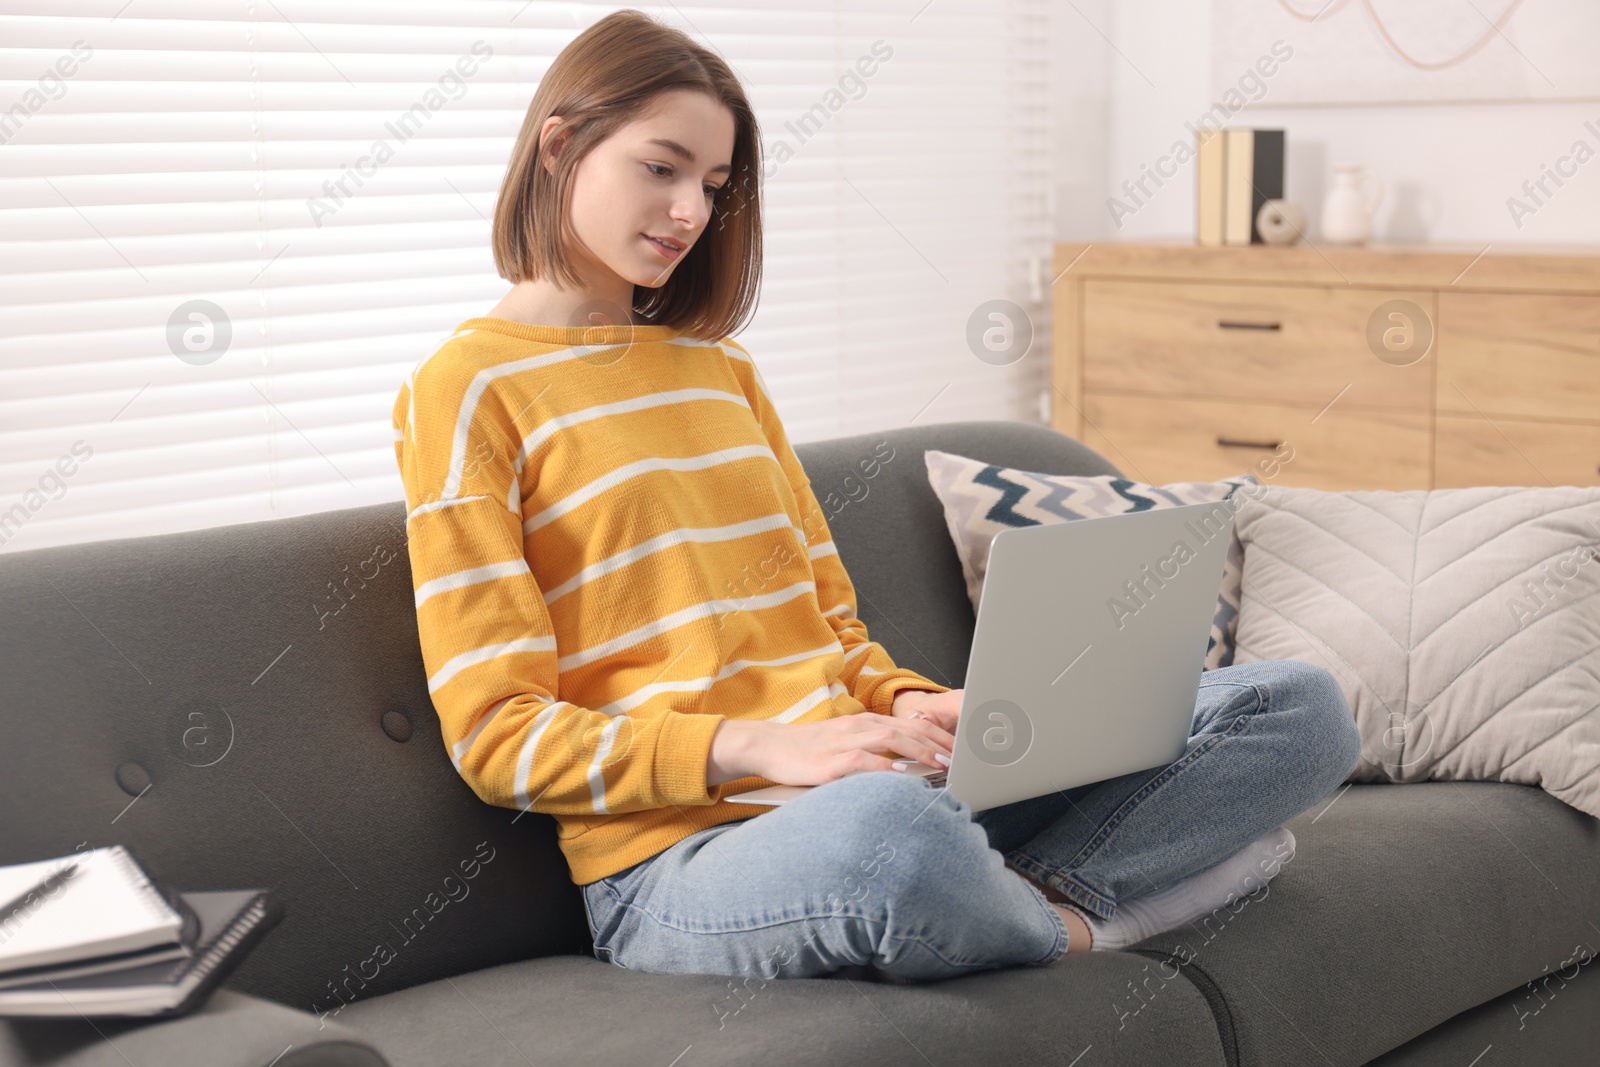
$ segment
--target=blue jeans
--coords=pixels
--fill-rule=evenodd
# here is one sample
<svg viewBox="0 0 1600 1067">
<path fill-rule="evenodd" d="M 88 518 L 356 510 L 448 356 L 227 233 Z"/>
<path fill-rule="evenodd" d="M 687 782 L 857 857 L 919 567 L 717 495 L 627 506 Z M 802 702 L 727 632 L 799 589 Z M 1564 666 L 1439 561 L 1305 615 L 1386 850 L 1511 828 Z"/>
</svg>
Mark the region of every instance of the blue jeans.
<svg viewBox="0 0 1600 1067">
<path fill-rule="evenodd" d="M 1350 709 L 1332 677 L 1320 667 L 1291 659 L 1233 665 L 1202 674 L 1187 751 L 1173 763 L 978 812 L 943 789 L 894 771 L 860 773 L 835 780 L 757 816 L 701 830 L 632 867 L 582 887 L 596 958 L 642 972 L 811 977 L 867 963 L 895 977 L 928 980 L 1003 966 L 1052 964 L 1067 952 L 1068 929 L 1042 892 L 1005 867 L 1006 860 L 1101 917 L 1113 917 L 1118 902 L 1168 886 L 1233 856 L 1253 840 L 1311 807 L 1346 779 L 1359 760 L 1360 740 Z"/>
</svg>

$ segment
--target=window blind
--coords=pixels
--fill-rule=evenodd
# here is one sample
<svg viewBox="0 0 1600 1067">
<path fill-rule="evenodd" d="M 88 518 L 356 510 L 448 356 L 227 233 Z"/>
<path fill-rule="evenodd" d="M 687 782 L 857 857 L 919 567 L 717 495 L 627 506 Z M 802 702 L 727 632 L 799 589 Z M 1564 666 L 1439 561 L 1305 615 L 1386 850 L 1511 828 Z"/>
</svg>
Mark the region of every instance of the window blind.
<svg viewBox="0 0 1600 1067">
<path fill-rule="evenodd" d="M 509 287 L 493 270 L 488 222 L 514 137 L 542 72 L 570 39 L 619 5 L 512 0 L 0 0 L 0 552 L 268 519 L 403 498 L 392 450 L 391 403 L 406 374 L 464 319 L 486 313 Z M 767 162 L 765 279 L 758 314 L 739 338 L 757 358 L 793 442 L 908 424 L 966 418 L 1034 418 L 1047 371 L 1049 21 L 1045 0 L 713 0 L 696 4 L 635 4 L 723 54 L 744 81 L 761 122 Z M 967 341 L 973 312 L 994 299 L 1011 300 L 1033 318 L 1032 352 L 1013 362 L 978 359 Z"/>
</svg>

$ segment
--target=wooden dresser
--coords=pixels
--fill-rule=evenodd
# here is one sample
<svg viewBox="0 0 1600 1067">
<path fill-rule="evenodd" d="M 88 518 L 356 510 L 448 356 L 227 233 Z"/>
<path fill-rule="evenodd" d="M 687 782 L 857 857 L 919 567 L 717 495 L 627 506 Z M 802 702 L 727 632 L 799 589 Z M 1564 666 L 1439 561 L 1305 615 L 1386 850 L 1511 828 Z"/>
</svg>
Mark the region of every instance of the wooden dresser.
<svg viewBox="0 0 1600 1067">
<path fill-rule="evenodd" d="M 1055 249 L 1052 426 L 1103 452 L 1129 476 L 1157 484 L 1234 476 L 1275 455 L 1281 462 L 1271 482 L 1329 489 L 1402 489 L 1485 485 L 1600 485 L 1600 248 L 1426 245 L 1201 247 L 1178 241 L 1131 244 L 1059 243 Z"/>
</svg>

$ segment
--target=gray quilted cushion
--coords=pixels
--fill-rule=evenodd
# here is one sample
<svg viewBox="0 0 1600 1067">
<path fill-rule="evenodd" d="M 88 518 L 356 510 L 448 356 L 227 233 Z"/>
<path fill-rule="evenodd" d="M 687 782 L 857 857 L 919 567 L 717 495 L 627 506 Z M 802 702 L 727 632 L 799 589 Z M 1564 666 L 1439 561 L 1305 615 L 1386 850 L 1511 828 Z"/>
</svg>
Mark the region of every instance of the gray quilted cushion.
<svg viewBox="0 0 1600 1067">
<path fill-rule="evenodd" d="M 1291 657 L 1322 665 L 1338 678 L 1363 736 L 1363 759 L 1351 776 L 1356 781 L 1493 780 L 1537 786 L 1586 813 L 1600 817 L 1600 560 L 1600 489 L 1569 487 L 1481 487 L 1437 490 L 1337 492 L 1273 486 L 1255 493 L 1238 511 L 1235 529 L 1244 549 L 1243 588 L 1236 632 L 1236 663 Z"/>
</svg>

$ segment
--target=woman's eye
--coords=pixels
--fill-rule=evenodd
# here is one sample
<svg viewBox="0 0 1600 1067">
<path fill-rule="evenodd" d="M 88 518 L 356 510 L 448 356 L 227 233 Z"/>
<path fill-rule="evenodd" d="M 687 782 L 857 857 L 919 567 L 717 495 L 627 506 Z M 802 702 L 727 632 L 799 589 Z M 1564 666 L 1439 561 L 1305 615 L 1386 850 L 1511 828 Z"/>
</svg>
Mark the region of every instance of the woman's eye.
<svg viewBox="0 0 1600 1067">
<path fill-rule="evenodd" d="M 652 175 L 658 177 L 670 177 L 672 172 L 669 166 L 645 162 L 645 166 Z M 722 191 L 723 186 L 712 186 L 708 185 L 703 187 L 706 197 L 714 197 Z"/>
</svg>

